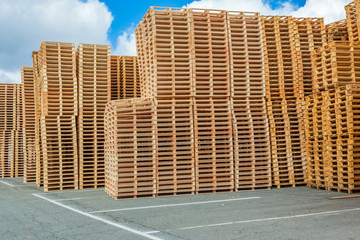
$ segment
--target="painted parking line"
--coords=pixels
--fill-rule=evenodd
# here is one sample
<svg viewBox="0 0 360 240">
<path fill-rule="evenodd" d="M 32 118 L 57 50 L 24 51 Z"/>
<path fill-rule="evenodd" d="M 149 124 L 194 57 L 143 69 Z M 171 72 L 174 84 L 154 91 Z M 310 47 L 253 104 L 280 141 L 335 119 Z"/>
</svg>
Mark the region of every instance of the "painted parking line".
<svg viewBox="0 0 360 240">
<path fill-rule="evenodd" d="M 107 199 L 105 198 L 113 199 L 111 198 L 106 196 L 104 197 L 87 197 L 79 198 L 81 197 L 77 198 L 71 198 L 65 199 L 67 198 L 61 199 L 54 200 L 57 202 L 62 201 L 66 201 L 81 200 L 96 199 Z"/>
<path fill-rule="evenodd" d="M 45 195 L 62 194 L 68 194 L 75 193 L 92 192 L 104 192 L 105 194 L 105 190 L 103 188 L 101 189 L 91 189 L 75 190 L 60 191 L 55 191 L 39 193 L 37 193 L 41 195 Z"/>
<path fill-rule="evenodd" d="M 15 185 L 8 183 L 4 181 L 0 181 L 0 183 L 2 183 L 11 187 L 15 187 Z"/>
<path fill-rule="evenodd" d="M 315 216 L 337 215 L 342 213 L 356 211 L 360 211 L 360 208 L 352 208 L 354 209 L 350 209 L 338 210 L 321 212 L 304 214 L 292 215 L 288 216 L 276 217 L 268 218 L 256 219 L 239 221 L 229 222 L 218 223 L 214 224 L 202 225 L 188 227 L 169 229 L 165 231 L 178 230 L 185 230 L 196 229 L 214 227 L 228 225 L 240 224 L 251 223 L 259 222 L 272 221 L 288 219 L 292 219 L 299 218 Z"/>
<path fill-rule="evenodd" d="M 208 204 L 225 202 L 236 201 L 249 200 L 260 199 L 260 197 L 248 197 L 246 198 L 236 198 L 232 199 L 214 200 L 210 201 L 192 202 L 185 203 L 173 204 L 158 205 L 148 206 L 139 207 L 123 208 L 115 209 L 103 210 L 88 212 L 89 213 L 101 213 L 114 212 L 121 211 L 140 210 L 145 209 L 160 208 L 175 207 L 179 206 L 198 205 Z"/>
<path fill-rule="evenodd" d="M 42 199 L 61 207 L 69 210 L 87 217 L 104 223 L 118 228 L 132 233 L 149 239 L 156 240 L 161 240 L 163 239 L 153 236 L 149 235 L 147 232 L 143 232 L 127 226 L 108 220 L 82 211 L 77 209 L 63 204 L 51 199 L 45 197 L 38 194 L 31 194 L 34 196 Z"/>
</svg>

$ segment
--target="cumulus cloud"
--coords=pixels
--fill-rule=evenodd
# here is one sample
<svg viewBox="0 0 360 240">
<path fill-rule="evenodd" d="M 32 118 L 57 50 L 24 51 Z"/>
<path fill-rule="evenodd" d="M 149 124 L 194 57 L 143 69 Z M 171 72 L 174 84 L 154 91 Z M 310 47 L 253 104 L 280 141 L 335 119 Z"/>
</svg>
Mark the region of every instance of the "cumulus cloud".
<svg viewBox="0 0 360 240">
<path fill-rule="evenodd" d="M 271 9 L 267 1 L 257 0 L 201 0 L 199 1 L 195 1 L 183 7 L 194 8 L 221 9 L 225 10 L 248 11 L 255 12 L 259 12 L 263 15 L 289 15 L 299 17 L 324 17 L 325 23 L 328 23 L 343 19 L 345 18 L 345 11 L 344 6 L 351 2 L 351 0 L 307 0 L 305 5 L 298 9 L 296 5 L 290 3 L 289 1 L 285 2 L 276 9 L 275 10 Z"/>
<path fill-rule="evenodd" d="M 116 44 L 116 47 L 113 53 L 114 55 L 131 56 L 135 56 L 137 55 L 136 50 L 136 43 L 135 32 L 134 34 L 135 29 L 134 27 L 130 27 L 128 30 L 124 31 L 118 36 Z"/>
<path fill-rule="evenodd" d="M 19 83 L 21 80 L 21 72 L 17 70 L 13 71 L 9 71 L 0 69 L 0 83 Z"/>
<path fill-rule="evenodd" d="M 296 11 L 290 14 L 294 15 L 292 16 L 303 17 L 324 17 L 324 19 L 325 23 L 330 23 L 336 21 L 341 20 L 346 18 L 346 14 L 344 6 L 350 3 L 352 1 L 350 0 L 307 0 L 305 6 L 304 6 L 300 8 Z"/>
<path fill-rule="evenodd" d="M 85 2 L 80 0 L 13 0 L 9 1 L 5 0 L 0 0 L 0 82 L 20 82 L 20 66 L 32 66 L 32 60 L 31 55 L 32 51 L 38 50 L 42 41 L 61 41 L 65 42 L 109 44 L 107 33 L 113 19 L 112 15 L 106 5 L 98 0 L 89 0 Z"/>
</svg>

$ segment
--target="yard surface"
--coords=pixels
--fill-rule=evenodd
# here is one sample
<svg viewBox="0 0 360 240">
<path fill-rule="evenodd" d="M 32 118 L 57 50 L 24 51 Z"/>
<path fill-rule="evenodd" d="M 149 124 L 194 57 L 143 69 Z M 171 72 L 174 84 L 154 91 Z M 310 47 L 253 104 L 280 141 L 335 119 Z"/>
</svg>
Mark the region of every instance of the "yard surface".
<svg viewBox="0 0 360 240">
<path fill-rule="evenodd" d="M 36 188 L 35 184 L 22 184 L 22 178 L 14 179 L 0 179 L 0 239 L 8 240 L 17 239 L 64 239 L 75 240 L 80 239 L 93 240 L 120 239 L 214 239 L 218 240 L 233 239 L 282 239 L 287 240 L 320 239 L 359 239 L 360 233 L 360 198 L 333 200 L 328 200 L 327 197 L 347 195 L 345 193 L 329 192 L 302 187 L 225 193 L 174 196 L 153 198 L 115 200 L 111 198 L 102 189 L 43 193 L 42 189 Z"/>
</svg>

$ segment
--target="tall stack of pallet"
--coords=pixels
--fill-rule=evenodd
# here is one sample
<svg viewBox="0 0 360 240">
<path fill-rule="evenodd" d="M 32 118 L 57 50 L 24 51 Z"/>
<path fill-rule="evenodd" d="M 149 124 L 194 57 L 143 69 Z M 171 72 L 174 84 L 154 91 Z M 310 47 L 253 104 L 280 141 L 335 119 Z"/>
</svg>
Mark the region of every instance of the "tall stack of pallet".
<svg viewBox="0 0 360 240">
<path fill-rule="evenodd" d="M 78 189 L 78 165 L 76 119 L 78 112 L 78 96 L 76 72 L 76 65 L 75 44 L 70 43 L 48 42 L 43 42 L 38 53 L 36 74 L 38 74 L 35 86 L 35 97 L 38 102 L 36 110 L 41 112 L 36 114 L 40 119 L 41 141 L 42 159 L 36 158 L 41 161 L 37 165 L 42 166 L 43 170 L 37 178 L 44 186 L 44 191 L 62 190 L 71 189 Z"/>
<path fill-rule="evenodd" d="M 22 86 L 19 84 L 0 84 L 0 107 L 1 111 L 0 126 L 0 178 L 11 177 L 19 177 L 23 176 L 24 157 L 23 150 L 23 145 L 22 114 Z"/>
<path fill-rule="evenodd" d="M 271 187 L 271 163 L 270 140 L 265 98 L 265 86 L 264 63 L 261 24 L 261 19 L 258 13 L 231 12 L 227 12 L 230 60 L 231 96 L 231 106 L 233 123 L 234 143 L 235 190 L 264 188 Z"/>
<path fill-rule="evenodd" d="M 195 158 L 194 148 L 193 83 L 193 70 L 191 52 L 192 40 L 190 14 L 189 10 L 181 9 L 159 8 L 150 8 L 139 25 L 136 31 L 137 43 L 137 49 L 139 49 L 139 69 L 144 72 L 141 87 L 141 96 L 146 98 L 149 97 L 155 97 L 154 104 L 154 120 L 157 124 L 156 132 L 157 156 L 157 195 L 187 193 L 194 193 L 195 189 L 195 174 L 194 170 Z"/>
<path fill-rule="evenodd" d="M 80 43 L 78 47 L 77 54 L 77 67 L 79 91 L 78 137 L 79 169 L 79 189 L 90 188 L 97 188 L 105 186 L 104 145 L 104 112 L 108 97 L 108 86 L 110 83 L 110 46 L 106 45 L 84 44 Z"/>
<path fill-rule="evenodd" d="M 36 151 L 35 126 L 36 122 L 35 117 L 35 109 L 34 86 L 34 74 L 33 67 L 21 67 L 22 84 L 23 92 L 23 135 L 24 167 L 24 182 L 36 182 Z"/>
<path fill-rule="evenodd" d="M 278 187 L 285 186 L 294 186 L 305 183 L 306 171 L 305 152 L 304 145 L 305 137 L 303 132 L 302 119 L 302 115 L 304 103 L 304 96 L 311 94 L 312 90 L 311 65 L 311 57 L 310 52 L 324 43 L 325 39 L 325 33 L 322 19 L 316 18 L 299 18 L 272 16 L 264 16 L 262 19 L 264 46 L 266 81 L 266 93 L 271 137 L 273 185 Z"/>
<path fill-rule="evenodd" d="M 307 184 L 311 187 L 323 188 L 329 190 L 347 191 L 350 193 L 356 190 L 360 190 L 360 178 L 358 178 L 356 172 L 359 167 L 360 160 L 357 156 L 356 149 L 359 148 L 357 139 L 359 134 L 356 125 L 359 119 L 360 70 L 358 66 L 360 62 L 360 47 L 359 43 L 349 42 L 332 42 L 313 52 L 314 86 L 315 95 L 306 98 L 305 124 L 308 137 L 306 143 L 309 180 Z"/>
<path fill-rule="evenodd" d="M 230 101 L 231 95 L 230 67 L 227 16 L 226 11 L 210 10 L 190 9 L 191 26 L 193 30 L 192 35 L 192 48 L 194 97 L 194 123 L 195 145 L 196 192 L 226 190 L 234 190 L 233 146 L 232 141 L 232 121 Z"/>
</svg>

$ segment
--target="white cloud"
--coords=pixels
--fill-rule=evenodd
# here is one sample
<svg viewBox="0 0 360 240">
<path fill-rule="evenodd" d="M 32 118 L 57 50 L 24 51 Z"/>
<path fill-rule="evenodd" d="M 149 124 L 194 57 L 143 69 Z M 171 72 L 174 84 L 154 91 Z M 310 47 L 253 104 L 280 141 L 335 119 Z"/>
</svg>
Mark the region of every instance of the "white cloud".
<svg viewBox="0 0 360 240">
<path fill-rule="evenodd" d="M 259 12 L 263 15 L 286 15 L 300 17 L 324 17 L 325 23 L 328 23 L 343 19 L 346 17 L 344 6 L 351 2 L 351 0 L 307 0 L 305 5 L 297 10 L 295 5 L 292 5 L 288 2 L 283 3 L 278 9 L 272 10 L 269 5 L 261 0 L 201 0 L 199 1 L 195 1 L 183 7 L 194 8 L 199 8 L 218 9 L 240 11 L 244 11 Z"/>
<path fill-rule="evenodd" d="M 135 35 L 134 31 L 135 31 L 134 27 L 132 27 L 127 30 L 122 32 L 122 34 L 118 36 L 116 45 L 116 49 L 113 52 L 114 55 L 127 56 L 135 56 L 137 55 L 136 50 L 136 42 Z"/>
<path fill-rule="evenodd" d="M 346 18 L 345 5 L 349 4 L 352 0 L 307 0 L 305 6 L 300 8 L 296 11 L 292 13 L 293 16 L 302 17 L 324 17 L 325 24 L 326 23 L 330 23 L 336 21 L 341 20 Z"/>
<path fill-rule="evenodd" d="M 84 2 L 77 0 L 10 0 L 0 0 L 0 82 L 8 82 L 13 81 L 20 82 L 20 66 L 32 66 L 32 51 L 38 50 L 42 41 L 62 41 L 64 42 L 110 44 L 107 38 L 107 33 L 113 19 L 112 15 L 105 4 L 95 0 L 91 0 Z"/>
<path fill-rule="evenodd" d="M 16 70 L 14 71 L 8 71 L 0 69 L 0 83 L 20 83 L 21 79 L 21 72 Z"/>
</svg>

